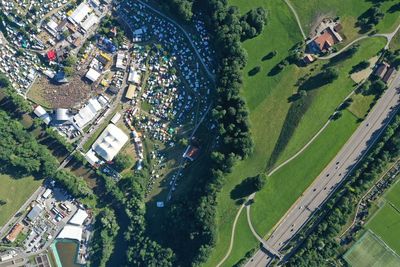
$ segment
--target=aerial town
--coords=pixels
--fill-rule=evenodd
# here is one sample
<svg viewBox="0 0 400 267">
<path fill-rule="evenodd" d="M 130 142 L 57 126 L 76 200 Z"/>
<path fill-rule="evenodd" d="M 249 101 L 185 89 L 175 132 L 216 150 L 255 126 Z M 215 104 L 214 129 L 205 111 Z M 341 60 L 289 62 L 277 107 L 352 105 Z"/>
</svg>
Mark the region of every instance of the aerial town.
<svg viewBox="0 0 400 267">
<path fill-rule="evenodd" d="M 277 0 L 0 0 L 0 267 L 151 266 L 257 267 L 276 266 L 400 266 L 400 183 L 400 3 L 396 1 L 334 0 L 321 1 Z"/>
</svg>

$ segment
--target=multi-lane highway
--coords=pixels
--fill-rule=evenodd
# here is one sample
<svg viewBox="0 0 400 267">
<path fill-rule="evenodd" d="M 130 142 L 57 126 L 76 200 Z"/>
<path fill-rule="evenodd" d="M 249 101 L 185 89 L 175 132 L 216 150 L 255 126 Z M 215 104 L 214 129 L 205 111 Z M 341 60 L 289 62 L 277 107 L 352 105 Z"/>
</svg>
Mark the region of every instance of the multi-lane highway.
<svg viewBox="0 0 400 267">
<path fill-rule="evenodd" d="M 381 133 L 392 117 L 395 113 L 400 99 L 399 88 L 400 90 L 400 72 L 395 75 L 390 83 L 389 87 L 375 105 L 367 117 L 360 125 L 340 151 L 290 209 L 277 225 L 266 243 L 270 247 L 275 251 L 280 251 L 284 246 L 300 229 L 311 217 L 314 212 L 324 203 L 339 184 L 343 182 L 345 178 L 357 163 L 364 155 Z M 258 266 L 256 267 L 266 266 L 272 261 L 271 257 L 266 255 L 263 251 L 259 250 L 246 265 L 248 267 Z M 327 146 L 320 149 L 329 149 Z"/>
</svg>

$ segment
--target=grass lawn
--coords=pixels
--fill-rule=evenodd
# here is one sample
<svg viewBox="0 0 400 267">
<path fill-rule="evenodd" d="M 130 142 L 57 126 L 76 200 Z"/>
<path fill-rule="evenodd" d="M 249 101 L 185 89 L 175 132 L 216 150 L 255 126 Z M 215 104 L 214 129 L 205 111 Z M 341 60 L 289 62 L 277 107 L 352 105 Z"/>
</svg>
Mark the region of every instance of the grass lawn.
<svg viewBox="0 0 400 267">
<path fill-rule="evenodd" d="M 234 266 L 244 255 L 247 251 L 242 252 L 241 250 L 236 248 L 247 247 L 251 249 L 258 246 L 259 243 L 252 233 L 248 225 L 246 210 L 246 208 L 244 208 L 239 218 L 236 226 L 238 231 L 235 232 L 235 238 L 233 248 L 230 257 L 224 262 L 223 267 L 227 267 Z"/>
<path fill-rule="evenodd" d="M 258 233 L 264 235 L 270 232 L 273 227 L 297 199 L 306 189 L 337 153 L 354 131 L 358 125 L 357 120 L 350 112 L 344 111 L 342 117 L 336 121 L 332 122 L 318 138 L 297 158 L 268 178 L 267 184 L 262 191 L 257 194 L 252 209 L 252 222 Z"/>
<path fill-rule="evenodd" d="M 389 201 L 399 209 L 400 209 L 400 182 L 397 182 L 396 184 L 392 186 L 392 187 L 385 196 L 386 200 L 388 200 Z"/>
<path fill-rule="evenodd" d="M 33 176 L 19 178 L 15 179 L 8 175 L 4 174 L 0 174 L 0 200 L 3 200 L 7 202 L 5 205 L 0 206 L 0 227 L 4 225 L 11 217 L 22 205 L 32 194 L 40 185 L 43 182 L 40 180 L 34 180 Z"/>
<path fill-rule="evenodd" d="M 241 180 L 264 171 L 279 135 L 290 105 L 287 100 L 298 89 L 295 85 L 298 79 L 314 68 L 314 75 L 322 66 L 322 61 L 306 68 L 299 68 L 293 65 L 287 67 L 280 73 L 274 76 L 268 76 L 267 73 L 280 61 L 288 55 L 288 50 L 296 43 L 302 39 L 299 31 L 293 16 L 285 3 L 278 0 L 264 1 L 260 0 L 250 1 L 232 0 L 230 4 L 239 6 L 242 13 L 256 6 L 264 6 L 269 12 L 269 21 L 262 35 L 245 42 L 244 47 L 248 52 L 248 63 L 244 71 L 244 85 L 243 94 L 249 107 L 252 136 L 255 144 L 254 153 L 246 160 L 238 163 L 231 174 L 226 176 L 226 183 L 218 197 L 217 220 L 219 234 L 216 247 L 205 266 L 215 266 L 225 254 L 228 248 L 232 223 L 238 208 L 230 197 L 230 192 Z M 350 59 L 337 65 L 341 73 L 340 78 L 332 84 L 325 86 L 316 92 L 315 102 L 306 113 L 288 146 L 280 158 L 282 160 L 291 156 L 303 146 L 322 126 L 335 109 L 353 88 L 353 83 L 348 74 L 352 66 L 357 64 L 363 59 L 373 57 L 384 45 L 384 38 L 374 38 L 360 42 L 361 46 L 358 52 Z M 332 125 L 339 125 L 330 135 L 335 137 L 335 142 L 320 143 L 320 147 L 335 147 L 327 153 L 324 151 L 321 161 L 319 157 L 315 157 L 316 161 L 306 161 L 304 169 L 314 168 L 315 176 L 307 175 L 303 188 L 305 188 L 332 157 L 354 130 L 356 118 L 346 111 L 342 119 Z M 285 209 L 275 212 L 276 220 L 271 218 L 271 222 L 265 222 L 260 218 L 258 227 L 260 235 L 267 233 L 276 221 L 284 214 Z M 260 193 L 259 200 L 265 197 L 278 198 L 282 191 L 267 192 Z M 273 50 L 277 50 L 277 56 L 271 59 L 263 61 L 262 58 Z M 261 71 L 252 77 L 247 73 L 256 66 L 261 66 Z M 243 255 L 251 247 L 234 247 Z M 294 200 L 288 200 L 285 206 L 290 207 Z M 259 211 L 256 204 L 253 216 Z M 341 131 L 342 135 L 336 135 L 334 131 Z M 291 177 L 295 183 L 298 178 Z"/>
<path fill-rule="evenodd" d="M 280 61 L 286 57 L 290 48 L 302 39 L 300 33 L 297 29 L 296 23 L 284 2 L 279 0 L 263 1 L 245 1 L 235 0 L 230 3 L 240 6 L 241 12 L 245 12 L 254 6 L 264 5 L 269 11 L 270 15 L 268 25 L 261 36 L 245 42 L 244 46 L 248 51 L 248 64 L 244 71 L 244 88 L 243 92 L 250 110 L 250 120 L 252 127 L 252 134 L 255 144 L 254 154 L 246 160 L 238 163 L 232 174 L 227 176 L 226 183 L 218 197 L 217 220 L 219 233 L 216 247 L 205 266 L 215 266 L 224 256 L 229 246 L 229 241 L 232 224 L 238 208 L 230 197 L 230 191 L 245 178 L 264 171 L 269 157 L 277 140 L 287 112 L 290 106 L 286 99 L 293 94 L 296 78 L 301 70 L 294 66 L 287 67 L 280 73 L 274 76 L 268 76 L 267 73 Z M 261 70 L 256 76 L 250 76 L 246 73 L 256 66 L 260 66 Z M 278 55 L 269 60 L 262 61 L 263 57 L 275 49 Z M 245 248 L 242 255 L 250 248 Z"/>
<path fill-rule="evenodd" d="M 351 98 L 353 99 L 353 103 L 347 108 L 351 113 L 358 118 L 363 119 L 364 119 L 370 109 L 371 105 L 374 100 L 375 96 L 371 95 L 363 96 L 365 95 L 359 94 L 354 94 Z"/>
<path fill-rule="evenodd" d="M 282 162 L 294 154 L 309 141 L 316 132 L 325 124 L 329 117 L 350 92 L 354 90 L 356 85 L 350 77 L 349 72 L 353 66 L 365 59 L 368 59 L 376 55 L 385 45 L 385 39 L 381 38 L 371 38 L 359 42 L 360 46 L 358 51 L 353 57 L 333 66 L 339 71 L 339 78 L 332 83 L 315 90 L 316 91 L 316 95 L 311 106 L 307 111 L 286 148 L 281 155 L 278 163 Z M 320 66 L 315 65 L 316 70 L 320 67 Z M 316 64 L 321 65 L 326 62 Z M 361 114 L 364 110 L 360 110 Z M 369 99 L 366 100 L 368 103 Z"/>
<path fill-rule="evenodd" d="M 392 249 L 398 254 L 400 254 L 400 244 L 399 240 L 400 232 L 400 214 L 399 209 L 395 208 L 387 202 L 383 206 L 368 222 L 366 225 L 366 227 L 374 232 L 378 236 Z"/>
<path fill-rule="evenodd" d="M 372 6 L 372 1 L 360 0 L 333 0 L 329 1 L 319 0 L 290 0 L 298 14 L 306 34 L 310 33 L 312 28 L 316 22 L 325 17 L 330 17 L 334 18 L 339 16 L 343 27 L 342 34 L 346 39 L 345 43 L 359 37 L 359 28 L 355 28 L 355 24 L 359 16 Z M 386 11 L 397 2 L 393 1 L 386 1 L 382 3 L 381 11 L 385 13 L 384 19 L 378 24 L 376 28 L 378 32 L 387 33 L 392 32 L 400 21 L 399 12 L 390 13 Z"/>
<path fill-rule="evenodd" d="M 398 49 L 400 49 L 400 31 L 398 31 L 392 40 L 389 46 L 390 46 L 390 50 L 394 51 Z"/>
<path fill-rule="evenodd" d="M 376 237 L 372 232 L 368 231 L 361 237 L 361 239 L 352 246 L 352 247 L 344 256 L 344 258 L 349 265 L 353 267 L 375 266 L 377 267 L 382 266 L 391 267 L 395 267 L 400 265 L 400 258 L 387 248 L 383 241 Z"/>
</svg>

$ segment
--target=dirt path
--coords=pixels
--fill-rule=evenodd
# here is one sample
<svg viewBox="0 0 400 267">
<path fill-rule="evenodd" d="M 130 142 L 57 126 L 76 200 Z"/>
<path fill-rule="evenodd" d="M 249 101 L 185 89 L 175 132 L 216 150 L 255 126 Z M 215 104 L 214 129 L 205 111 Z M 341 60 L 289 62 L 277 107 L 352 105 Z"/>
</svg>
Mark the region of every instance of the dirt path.
<svg viewBox="0 0 400 267">
<path fill-rule="evenodd" d="M 301 32 L 302 35 L 304 39 L 308 39 L 307 38 L 303 29 L 301 22 L 296 10 L 294 8 L 290 2 L 290 0 L 284 0 L 286 4 L 287 4 L 294 15 L 297 23 Z"/>
</svg>

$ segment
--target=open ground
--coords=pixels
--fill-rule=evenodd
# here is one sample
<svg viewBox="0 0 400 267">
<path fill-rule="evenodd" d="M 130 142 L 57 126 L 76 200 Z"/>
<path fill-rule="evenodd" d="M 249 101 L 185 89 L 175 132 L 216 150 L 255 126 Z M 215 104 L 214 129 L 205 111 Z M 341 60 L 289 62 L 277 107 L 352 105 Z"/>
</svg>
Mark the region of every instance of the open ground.
<svg viewBox="0 0 400 267">
<path fill-rule="evenodd" d="M 264 6 L 269 12 L 268 24 L 261 36 L 248 41 L 244 45 L 249 55 L 248 65 L 245 70 L 244 87 L 244 94 L 250 110 L 250 117 L 255 147 L 254 154 L 248 159 L 239 163 L 234 169 L 233 173 L 227 176 L 226 183 L 218 199 L 218 218 L 219 238 L 217 242 L 217 246 L 206 266 L 215 266 L 225 254 L 228 248 L 232 223 L 238 207 L 230 197 L 231 190 L 242 180 L 248 177 L 264 171 L 279 135 L 286 115 L 290 107 L 287 99 L 297 90 L 296 83 L 298 79 L 311 72 L 314 76 L 322 69 L 325 62 L 321 61 L 306 68 L 301 68 L 291 65 L 275 76 L 266 75 L 277 63 L 288 55 L 288 50 L 295 44 L 301 40 L 301 35 L 295 20 L 289 9 L 283 1 L 254 1 L 250 2 L 236 1 L 231 1 L 232 5 L 239 6 L 242 13 L 255 6 Z M 368 99 L 358 96 L 360 103 L 351 110 L 356 114 L 357 118 L 348 112 L 344 112 L 342 118 L 335 122 L 298 158 L 268 179 L 267 187 L 257 195 L 253 209 L 252 219 L 257 232 L 262 236 L 268 233 L 274 225 L 313 179 L 330 160 L 350 136 L 356 128 L 358 117 L 364 117 L 373 98 Z M 351 58 L 334 66 L 340 71 L 339 79 L 333 83 L 311 92 L 314 98 L 310 107 L 304 115 L 291 139 L 279 158 L 277 164 L 285 160 L 301 149 L 326 122 L 331 114 L 350 92 L 355 89 L 355 85 L 348 74 L 351 68 L 363 60 L 375 56 L 385 45 L 385 40 L 381 38 L 372 38 L 361 41 L 359 51 Z M 230 258 L 225 262 L 224 266 L 236 261 L 252 248 L 241 243 L 235 243 Z M 256 66 L 260 66 L 261 70 L 256 76 L 247 76 L 248 71 Z M 275 49 L 278 55 L 270 60 L 262 61 L 264 56 Z M 238 223 L 236 236 L 247 230 Z M 254 241 L 253 246 L 258 243 Z"/>
<path fill-rule="evenodd" d="M 400 262 L 400 257 L 388 248 L 382 240 L 381 240 L 371 232 L 367 231 L 353 246 L 344 256 L 345 259 L 349 265 L 353 267 L 376 266 L 383 266 L 392 267 L 399 266 Z"/>
<path fill-rule="evenodd" d="M 22 205 L 33 193 L 40 185 L 43 181 L 35 180 L 32 176 L 26 177 L 22 177 L 14 178 L 9 175 L 5 174 L 0 174 L 0 200 L 5 201 L 5 205 L 0 205 L 0 226 L 3 226 L 10 218 Z"/>
</svg>

